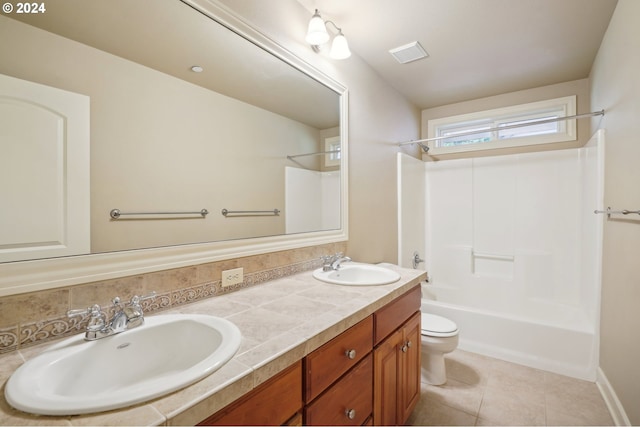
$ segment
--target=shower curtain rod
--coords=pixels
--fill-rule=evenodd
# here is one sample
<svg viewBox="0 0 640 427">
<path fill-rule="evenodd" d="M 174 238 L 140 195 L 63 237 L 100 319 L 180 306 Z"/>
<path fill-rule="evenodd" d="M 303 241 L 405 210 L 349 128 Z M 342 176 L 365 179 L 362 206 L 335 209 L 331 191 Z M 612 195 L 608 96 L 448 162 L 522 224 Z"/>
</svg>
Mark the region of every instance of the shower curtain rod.
<svg viewBox="0 0 640 427">
<path fill-rule="evenodd" d="M 294 155 L 287 155 L 286 157 L 287 159 L 291 159 L 299 157 L 312 156 L 328 154 L 340 153 L 342 151 L 338 149 L 338 150 L 323 151 L 319 152 L 310 153 Z"/>
<path fill-rule="evenodd" d="M 461 132 L 455 135 L 454 137 L 477 134 L 483 132 L 493 132 L 503 130 L 549 123 L 560 121 L 583 118 L 601 115 L 605 115 L 605 110 L 603 109 L 599 111 L 581 114 L 577 115 L 553 118 L 534 121 L 528 123 L 524 123 L 509 125 L 482 130 L 480 131 L 476 130 Z M 428 147 L 421 143 L 451 138 L 453 136 L 438 136 L 440 137 L 435 137 L 404 142 L 398 143 L 399 146 L 418 143 L 425 151 L 428 151 Z"/>
</svg>

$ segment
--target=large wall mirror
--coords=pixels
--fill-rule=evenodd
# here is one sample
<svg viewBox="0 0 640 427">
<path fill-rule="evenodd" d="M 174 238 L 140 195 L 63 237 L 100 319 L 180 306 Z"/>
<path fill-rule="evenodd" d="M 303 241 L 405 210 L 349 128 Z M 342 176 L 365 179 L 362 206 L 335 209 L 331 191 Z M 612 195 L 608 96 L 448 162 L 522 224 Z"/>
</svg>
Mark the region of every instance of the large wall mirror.
<svg viewBox="0 0 640 427">
<path fill-rule="evenodd" d="M 0 131 L 3 169 L 7 171 L 0 187 L 0 198 L 4 199 L 0 221 L 0 295 L 46 288 L 188 264 L 346 239 L 346 89 L 250 27 L 212 0 L 49 0 L 43 14 L 0 14 L 0 106 L 6 131 Z M 63 97 L 61 112 L 47 104 L 50 95 Z M 51 112 L 51 142 L 41 135 Z M 66 113 L 67 98 L 75 102 L 77 113 Z M 65 239 L 79 239 L 77 246 Z M 22 99 L 21 90 L 32 97 Z"/>
</svg>

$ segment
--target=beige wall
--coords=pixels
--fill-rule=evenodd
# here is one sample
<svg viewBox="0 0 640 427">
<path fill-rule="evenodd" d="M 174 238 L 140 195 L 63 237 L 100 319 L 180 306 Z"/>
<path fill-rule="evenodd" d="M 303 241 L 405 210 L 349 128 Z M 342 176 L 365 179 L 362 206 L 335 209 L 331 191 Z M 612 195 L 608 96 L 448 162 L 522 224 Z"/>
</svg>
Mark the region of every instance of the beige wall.
<svg viewBox="0 0 640 427">
<path fill-rule="evenodd" d="M 356 260 L 368 262 L 397 262 L 396 175 L 396 154 L 399 150 L 397 142 L 417 139 L 419 132 L 419 111 L 389 86 L 365 63 L 356 56 L 344 61 L 332 61 L 314 53 L 303 40 L 310 14 L 295 0 L 284 0 L 276 2 L 233 0 L 226 0 L 230 7 L 261 31 L 321 71 L 348 87 L 349 91 L 349 136 L 350 238 L 348 245 L 343 242 L 321 246 L 256 256 L 256 275 L 263 277 L 263 271 L 277 272 L 280 266 L 309 269 L 316 265 L 320 256 L 344 250 Z M 107 298 L 118 295 L 124 299 L 130 298 L 133 293 L 143 293 L 151 289 L 165 292 L 180 299 L 182 288 L 203 282 L 220 281 L 220 270 L 244 266 L 245 274 L 254 271 L 253 262 L 244 257 L 222 261 L 211 267 L 205 264 L 172 271 L 142 274 L 133 277 L 110 280 L 111 284 L 95 283 L 80 284 L 61 293 L 59 299 L 52 300 L 51 295 L 58 289 L 0 298 L 0 311 L 7 319 L 0 315 L 0 351 L 9 351 L 30 343 L 17 341 L 22 329 L 27 327 L 52 328 L 68 309 L 83 305 L 85 301 L 96 302 L 95 289 L 105 290 Z M 407 146 L 402 151 L 417 157 L 419 153 L 415 147 Z M 77 297 L 69 296 L 76 288 L 81 294 Z M 203 292 L 188 290 L 189 295 Z M 40 332 L 37 336 L 50 337 Z M 12 306 L 13 312 L 4 309 Z M 0 72 L 5 63 L 1 61 Z M 3 28 L 0 24 L 0 36 Z"/>
<path fill-rule="evenodd" d="M 251 210 L 284 209 L 284 166 L 293 166 L 285 155 L 319 151 L 320 130 L 186 82 L 154 70 L 4 17 L 0 17 L 4 43 L 0 43 L 0 57 L 9 58 L 0 64 L 0 73 L 88 95 L 91 103 L 91 244 L 93 253 L 107 251 L 283 234 L 286 212 L 279 216 L 224 218 L 220 213 L 223 208 L 234 210 Z M 115 207 L 124 212 L 195 211 L 205 208 L 210 212 L 206 219 L 135 221 L 111 221 L 108 214 Z M 43 64 L 43 52 L 50 56 Z"/>
<path fill-rule="evenodd" d="M 607 112 L 602 119 L 592 120 L 593 131 L 602 128 L 606 133 L 605 166 L 605 205 L 617 209 L 640 209 L 640 3 L 636 0 L 620 0 L 615 11 L 593 66 L 591 76 L 591 87 L 592 109 L 604 108 Z M 602 289 L 600 365 L 616 393 L 633 425 L 640 425 L 640 371 L 638 364 L 640 357 L 640 334 L 636 331 L 640 326 L 640 264 L 638 260 L 640 249 L 640 218 L 605 220 Z"/>
<path fill-rule="evenodd" d="M 297 0 L 266 1 L 244 0 L 223 0 L 222 2 L 268 36 L 331 77 L 348 87 L 349 95 L 349 234 L 348 254 L 356 260 L 367 262 L 397 262 L 397 203 L 396 180 L 396 154 L 399 150 L 396 142 L 418 139 L 419 123 L 419 111 L 385 82 L 365 63 L 355 55 L 346 60 L 333 61 L 313 52 L 303 40 L 312 12 L 306 11 Z M 407 153 L 418 157 L 418 151 L 413 147 L 406 147 Z"/>
<path fill-rule="evenodd" d="M 573 81 L 519 91 L 432 108 L 422 111 L 422 117 L 421 134 L 423 138 L 427 138 L 428 132 L 428 121 L 440 118 L 469 113 L 540 101 L 568 96 L 576 95 L 576 104 L 577 114 L 581 114 L 591 112 L 589 79 L 581 79 Z M 472 153 L 463 153 L 459 155 L 442 155 L 437 157 L 443 159 L 463 156 L 468 157 L 477 157 L 528 151 L 542 151 L 546 150 L 579 147 L 587 143 L 591 136 L 589 121 L 584 119 L 577 121 L 577 141 L 516 148 L 489 150 Z M 430 156 L 424 156 L 424 160 L 435 160 Z"/>
</svg>

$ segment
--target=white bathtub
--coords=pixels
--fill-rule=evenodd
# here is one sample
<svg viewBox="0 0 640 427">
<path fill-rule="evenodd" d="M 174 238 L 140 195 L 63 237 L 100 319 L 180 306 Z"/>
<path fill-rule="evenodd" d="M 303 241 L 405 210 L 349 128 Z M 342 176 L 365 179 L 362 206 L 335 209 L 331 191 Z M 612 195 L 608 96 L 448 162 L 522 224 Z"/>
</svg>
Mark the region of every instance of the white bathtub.
<svg viewBox="0 0 640 427">
<path fill-rule="evenodd" d="M 565 305 L 553 305 L 543 301 L 537 301 L 532 299 L 515 304 L 511 300 L 508 306 L 502 306 L 499 296 L 481 298 L 457 293 L 446 287 L 423 284 L 422 312 L 440 315 L 455 321 L 460 329 L 459 338 L 459 349 L 473 352 L 524 365 L 594 382 L 596 377 L 597 361 L 597 336 L 586 314 L 577 308 Z M 482 301 L 482 309 L 469 303 L 475 301 Z"/>
</svg>

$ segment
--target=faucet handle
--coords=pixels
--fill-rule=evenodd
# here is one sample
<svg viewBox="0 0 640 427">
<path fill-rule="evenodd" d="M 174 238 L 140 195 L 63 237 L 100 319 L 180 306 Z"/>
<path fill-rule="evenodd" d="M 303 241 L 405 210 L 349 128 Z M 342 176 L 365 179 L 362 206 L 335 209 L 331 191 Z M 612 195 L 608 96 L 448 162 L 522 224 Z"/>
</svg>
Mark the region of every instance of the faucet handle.
<svg viewBox="0 0 640 427">
<path fill-rule="evenodd" d="M 113 308 L 116 312 L 121 311 L 124 309 L 124 305 L 122 302 L 120 297 L 117 296 L 112 299 L 112 306 Z"/>
<path fill-rule="evenodd" d="M 124 308 L 123 312 L 127 319 L 127 328 L 130 329 L 142 325 L 144 322 L 144 313 L 141 305 L 141 301 L 152 299 L 155 299 L 156 295 L 155 290 L 149 294 L 144 296 L 134 295 L 131 299 L 128 305 Z"/>
<path fill-rule="evenodd" d="M 98 304 L 95 304 L 85 309 L 71 309 L 67 311 L 67 316 L 70 318 L 79 316 L 83 316 L 89 314 L 93 317 L 95 317 L 101 313 L 102 313 L 101 308 Z"/>
<path fill-rule="evenodd" d="M 87 331 L 96 331 L 100 330 L 105 327 L 106 321 L 106 315 L 102 312 L 101 308 L 97 303 L 86 309 L 72 309 L 67 312 L 67 316 L 71 318 L 72 317 L 83 316 L 89 313 L 91 317 L 87 327 Z"/>
<path fill-rule="evenodd" d="M 143 312 L 142 307 L 140 303 L 143 301 L 151 299 L 155 299 L 156 295 L 156 291 L 152 291 L 150 294 L 143 296 L 134 295 L 131 299 L 129 303 L 130 307 L 134 309 L 138 314 L 138 316 L 142 316 Z"/>
<path fill-rule="evenodd" d="M 151 291 L 150 293 L 144 296 L 139 297 L 140 301 L 148 300 L 151 299 L 155 299 L 156 295 L 157 295 L 156 291 Z"/>
<path fill-rule="evenodd" d="M 85 315 L 91 313 L 91 307 L 84 309 L 71 309 L 67 311 L 67 317 L 71 318 Z"/>
<path fill-rule="evenodd" d="M 151 299 L 155 299 L 155 298 L 157 294 L 154 290 L 150 294 L 142 296 L 135 295 L 131 298 L 130 303 L 132 305 L 140 305 L 140 302 Z"/>
</svg>

